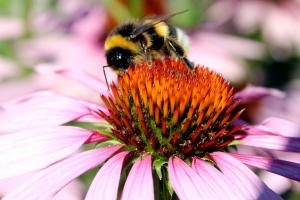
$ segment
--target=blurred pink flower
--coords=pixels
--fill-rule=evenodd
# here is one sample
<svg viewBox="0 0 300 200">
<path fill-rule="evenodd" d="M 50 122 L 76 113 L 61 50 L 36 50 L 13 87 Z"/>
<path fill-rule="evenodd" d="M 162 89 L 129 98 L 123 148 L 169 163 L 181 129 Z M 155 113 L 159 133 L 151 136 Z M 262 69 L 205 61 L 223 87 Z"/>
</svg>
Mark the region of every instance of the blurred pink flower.
<svg viewBox="0 0 300 200">
<path fill-rule="evenodd" d="M 102 71 L 102 66 L 106 64 L 102 44 L 98 43 L 98 38 L 102 31 L 106 17 L 104 9 L 102 7 L 79 1 L 73 1 L 69 3 L 63 1 L 59 1 L 61 11 L 68 17 L 64 21 L 72 21 L 72 17 L 79 15 L 72 23 L 71 30 L 65 30 L 67 24 L 62 24 L 63 19 L 58 20 L 51 18 L 51 13 L 46 13 L 42 10 L 34 10 L 32 15 L 33 20 L 32 25 L 35 33 L 35 37 L 25 40 L 18 41 L 15 46 L 16 48 L 17 56 L 25 66 L 32 66 L 34 70 L 33 74 L 21 78 L 17 80 L 13 79 L 9 79 L 0 85 L 1 91 L 5 91 L 0 97 L 0 102 L 3 102 L 11 98 L 37 91 L 48 89 L 67 95 L 75 96 L 80 96 L 86 99 L 91 99 L 96 100 L 97 96 L 82 86 L 73 81 L 63 78 L 54 72 L 58 70 L 56 66 L 60 66 L 59 70 L 65 69 L 75 70 L 78 74 L 95 76 L 101 80 L 105 80 Z M 12 63 L 0 60 L 0 80 L 9 76 L 9 78 L 17 73 Z M 116 76 L 107 69 L 107 73 L 109 80 L 114 80 Z M 43 28 L 45 23 L 49 25 L 47 30 Z M 80 14 L 81 12 L 86 12 L 82 17 Z M 76 88 L 74 91 L 69 88 Z M 4 67 L 1 68 L 2 63 Z"/>
<path fill-rule="evenodd" d="M 130 131 L 139 121 L 130 121 L 126 123 L 127 98 L 132 97 L 128 105 L 134 105 L 129 112 L 131 117 L 135 118 L 139 110 L 136 97 L 141 100 L 144 96 L 142 85 L 137 86 L 141 89 L 137 94 L 128 88 L 129 96 L 121 96 L 127 93 L 126 84 L 136 81 L 140 84 L 147 80 L 142 76 L 136 76 L 132 75 L 138 68 L 127 71 L 123 77 L 125 82 L 118 81 L 119 97 L 113 87 L 111 89 L 114 95 L 108 94 L 102 97 L 104 105 L 47 92 L 31 94 L 2 104 L 0 115 L 0 153 L 0 179 L 7 178 L 28 173 L 34 171 L 38 171 L 34 176 L 5 196 L 2 200 L 35 199 L 49 199 L 55 196 L 65 185 L 90 169 L 101 166 L 90 187 L 85 199 L 116 199 L 119 194 L 122 199 L 154 199 L 154 195 L 160 195 L 156 189 L 164 187 L 154 184 L 153 168 L 164 183 L 170 186 L 181 200 L 194 199 L 281 199 L 278 195 L 268 188 L 246 165 L 265 170 L 295 180 L 300 181 L 300 164 L 273 158 L 235 153 L 216 146 L 209 150 L 209 141 L 203 144 L 207 150 L 202 154 L 187 154 L 183 160 L 182 153 L 188 149 L 192 138 L 184 143 L 182 148 L 178 147 L 178 152 L 169 156 L 166 151 L 170 146 L 156 151 L 149 146 L 142 151 L 138 150 L 144 142 L 149 145 L 159 144 L 165 140 L 163 125 L 155 124 L 145 128 L 156 131 L 148 133 L 161 136 L 160 140 L 150 139 L 147 135 L 142 136 L 141 129 Z M 298 124 L 283 120 L 274 127 L 274 119 L 270 118 L 265 122 L 256 125 L 244 124 L 241 131 L 235 132 L 241 128 L 239 120 L 230 122 L 222 129 L 214 130 L 213 134 L 219 133 L 220 140 L 216 144 L 226 144 L 223 135 L 233 132 L 231 145 L 244 146 L 265 151 L 300 152 L 300 139 L 282 132 L 282 126 L 290 129 L 299 128 Z M 220 94 L 214 84 L 227 84 L 220 76 L 210 72 L 206 69 L 198 68 L 213 77 L 205 79 L 205 74 L 186 81 L 181 81 L 183 89 L 194 81 L 208 81 L 207 84 L 196 85 L 201 88 L 216 91 L 211 94 L 205 93 L 205 98 L 200 99 L 201 103 L 208 101 L 210 95 Z M 148 73 L 151 82 L 154 78 L 159 73 L 158 85 L 153 83 L 153 90 L 160 86 L 159 80 L 164 80 L 168 77 L 167 69 L 176 71 L 179 77 L 192 78 L 184 72 L 178 71 L 175 60 L 171 66 L 167 63 L 156 68 L 143 68 L 135 73 Z M 234 120 L 236 115 L 231 108 L 235 107 L 237 98 L 242 102 L 247 100 L 249 96 L 254 97 L 257 92 L 256 88 L 249 88 L 245 95 L 241 92 L 233 96 L 232 90 L 227 86 L 220 92 L 229 98 L 230 105 L 225 104 L 226 112 L 231 113 L 229 119 Z M 87 76 L 74 75 L 74 71 L 65 70 L 57 74 L 70 78 L 81 77 L 79 81 L 99 93 L 106 94 L 106 85 Z M 217 116 L 208 110 L 222 104 L 215 104 L 208 103 L 206 113 L 210 120 Z M 96 143 L 95 149 L 78 152 L 79 148 L 88 143 Z M 182 136 L 179 135 L 171 131 L 171 140 L 165 141 L 170 145 L 176 143 L 176 134 L 181 143 Z M 159 112 L 160 93 L 157 93 L 157 100 L 153 99 L 155 114 Z M 84 124 L 87 129 L 71 126 L 80 122 L 93 122 Z M 200 131 L 205 139 L 205 123 Z M 122 124 L 123 132 L 118 132 L 118 123 Z M 152 112 L 145 108 L 142 114 L 147 115 Z M 185 125 L 184 121 L 179 127 L 179 131 L 183 131 Z M 185 135 L 190 138 L 192 133 L 186 131 Z M 122 105 L 121 113 L 116 113 L 120 105 Z M 221 111 L 222 121 L 227 116 Z M 147 97 L 149 103 L 155 94 Z M 106 120 L 110 121 L 110 126 L 101 116 L 105 116 Z M 214 121 L 211 126 L 219 126 Z M 264 96 L 260 89 L 259 96 Z M 142 142 L 136 139 L 141 136 Z M 156 72 L 151 75 L 151 69 Z M 166 74 L 158 72 L 165 70 Z M 264 94 L 269 94 L 267 88 Z M 118 188 L 121 181 L 122 188 Z M 132 138 L 130 134 L 137 135 Z M 170 192 L 166 188 L 164 192 Z"/>
<path fill-rule="evenodd" d="M 23 24 L 21 20 L 17 18 L 6 17 L 4 16 L 0 16 L 0 41 L 14 38 L 18 37 L 22 35 L 24 30 L 23 29 Z"/>
<path fill-rule="evenodd" d="M 236 83 L 240 83 L 245 81 L 247 76 L 246 60 L 254 60 L 259 59 L 264 56 L 265 50 L 264 46 L 260 43 L 227 34 L 218 33 L 210 31 L 200 31 L 192 34 L 190 39 L 191 41 L 191 48 L 189 52 L 188 56 L 190 60 L 196 63 L 201 63 L 205 66 L 214 70 L 220 73 L 227 79 Z"/>
<path fill-rule="evenodd" d="M 212 19 L 217 20 L 222 19 L 224 23 L 224 18 L 228 20 L 232 19 L 238 30 L 244 33 L 252 33 L 261 30 L 263 38 L 271 47 L 274 47 L 275 54 L 278 49 L 290 52 L 296 47 L 300 54 L 300 40 L 298 36 L 300 32 L 300 2 L 297 0 L 225 0 L 227 1 L 221 0 L 212 6 L 209 13 Z M 220 13 L 225 13 L 226 16 L 220 17 Z M 288 52 L 280 51 L 281 55 Z M 225 10 L 227 12 L 221 12 Z M 277 53 L 276 56 L 280 56 Z"/>
<path fill-rule="evenodd" d="M 0 56 L 0 82 L 5 79 L 16 75 L 17 73 L 17 67 L 14 62 L 4 57 Z"/>
<path fill-rule="evenodd" d="M 268 97 L 260 100 L 259 103 L 252 120 L 256 122 L 263 120 L 266 116 L 271 116 L 288 119 L 297 123 L 300 123 L 300 109 L 298 105 L 300 101 L 300 89 L 299 85 L 300 81 L 299 79 L 296 79 L 292 81 L 288 85 L 285 90 L 285 95 L 280 98 L 276 98 Z"/>
</svg>

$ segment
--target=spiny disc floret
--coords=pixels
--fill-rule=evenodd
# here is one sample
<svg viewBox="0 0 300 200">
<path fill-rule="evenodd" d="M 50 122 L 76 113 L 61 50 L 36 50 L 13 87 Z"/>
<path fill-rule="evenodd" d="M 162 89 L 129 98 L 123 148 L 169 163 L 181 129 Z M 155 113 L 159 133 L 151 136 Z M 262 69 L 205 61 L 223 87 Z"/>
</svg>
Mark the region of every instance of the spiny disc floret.
<svg viewBox="0 0 300 200">
<path fill-rule="evenodd" d="M 111 84 L 112 96 L 109 97 L 101 96 L 103 101 L 108 109 L 109 115 L 101 111 L 98 113 L 113 126 L 113 131 L 114 136 L 124 143 L 130 148 L 142 152 L 147 152 L 164 156 L 169 156 L 175 154 L 185 157 L 195 155 L 202 155 L 203 153 L 224 148 L 233 141 L 233 135 L 238 129 L 232 128 L 231 123 L 240 115 L 241 111 L 237 110 L 238 102 L 233 99 L 234 90 L 220 75 L 204 67 L 196 67 L 192 70 L 188 69 L 182 61 L 178 60 L 173 60 L 165 59 L 162 61 L 154 61 L 150 67 L 145 63 L 138 66 L 131 67 L 126 71 L 118 76 L 118 80 L 117 85 Z"/>
</svg>

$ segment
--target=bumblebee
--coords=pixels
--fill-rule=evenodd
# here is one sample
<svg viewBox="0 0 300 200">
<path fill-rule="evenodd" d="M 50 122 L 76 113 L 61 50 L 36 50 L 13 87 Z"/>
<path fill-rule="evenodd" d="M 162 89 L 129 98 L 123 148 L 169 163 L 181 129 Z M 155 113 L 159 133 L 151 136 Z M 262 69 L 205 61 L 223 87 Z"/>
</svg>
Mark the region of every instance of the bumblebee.
<svg viewBox="0 0 300 200">
<path fill-rule="evenodd" d="M 167 20 L 176 15 L 183 13 L 184 11 L 169 15 L 156 17 L 150 17 L 140 22 L 131 22 L 125 23 L 115 28 L 108 36 L 105 41 L 104 47 L 105 49 L 107 62 L 108 66 L 103 67 L 111 67 L 117 70 L 125 70 L 130 66 L 139 64 L 145 60 L 149 63 L 154 59 L 159 59 L 163 56 L 168 56 L 172 58 L 178 57 L 184 61 L 189 68 L 193 68 L 192 64 L 186 57 L 186 45 L 188 40 L 186 35 L 178 28 L 174 27 L 167 23 Z"/>
</svg>

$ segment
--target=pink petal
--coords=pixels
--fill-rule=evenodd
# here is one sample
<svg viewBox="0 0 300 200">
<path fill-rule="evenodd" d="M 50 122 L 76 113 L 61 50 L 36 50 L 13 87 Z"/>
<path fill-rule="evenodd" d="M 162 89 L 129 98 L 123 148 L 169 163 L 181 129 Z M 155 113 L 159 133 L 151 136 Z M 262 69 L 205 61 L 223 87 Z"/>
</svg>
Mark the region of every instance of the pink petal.
<svg viewBox="0 0 300 200">
<path fill-rule="evenodd" d="M 240 100 L 243 103 L 247 103 L 253 101 L 259 100 L 265 97 L 271 96 L 273 97 L 280 98 L 284 98 L 285 96 L 286 95 L 282 92 L 276 89 L 272 89 L 268 88 L 255 86 L 250 85 L 243 89 L 243 90 L 238 92 L 235 94 L 235 98 Z"/>
<path fill-rule="evenodd" d="M 249 136 L 250 135 L 277 135 L 277 133 L 276 133 L 270 129 L 260 124 L 258 125 L 248 125 L 246 129 L 245 130 Z M 239 137 L 243 137 L 243 135 L 239 135 L 241 136 L 236 136 Z"/>
<path fill-rule="evenodd" d="M 265 127 L 270 129 L 270 130 L 274 131 L 278 134 L 283 136 L 292 137 L 299 137 L 300 135 L 300 125 L 291 121 L 279 118 L 273 117 L 271 117 L 262 122 L 261 125 L 265 126 Z"/>
<path fill-rule="evenodd" d="M 104 135 L 99 132 L 93 131 L 92 135 L 88 138 L 89 139 L 85 141 L 85 144 L 91 143 L 98 142 L 110 139 L 108 136 Z"/>
<path fill-rule="evenodd" d="M 1 136 L 0 137 L 0 178 L 5 178 L 29 172 L 35 170 L 43 168 L 65 157 L 70 155 L 79 149 L 82 145 L 90 136 L 92 132 L 76 127 L 60 126 L 62 127 L 48 127 L 26 130 Z"/>
<path fill-rule="evenodd" d="M 141 199 L 146 200 L 154 200 L 154 191 L 153 184 L 152 169 L 151 156 L 149 155 L 144 155 L 135 162 L 126 180 L 122 194 L 121 200 L 139 200 Z"/>
<path fill-rule="evenodd" d="M 88 200 L 97 200 L 99 199 L 104 200 L 108 200 L 117 199 L 118 193 L 119 182 L 123 164 L 125 158 L 128 153 L 129 152 L 122 152 L 116 155 L 104 164 L 103 166 L 99 171 L 93 181 L 88 191 L 87 195 L 85 199 Z"/>
<path fill-rule="evenodd" d="M 5 133 L 12 132 L 29 128 L 34 128 L 59 125 L 76 119 L 86 115 L 92 115 L 94 109 L 96 110 L 97 105 L 87 102 L 47 92 L 40 92 L 29 95 L 23 97 L 5 104 L 3 106 L 5 110 L 0 113 L 0 133 Z"/>
<path fill-rule="evenodd" d="M 215 152 L 210 154 L 215 162 L 229 182 L 231 183 L 231 187 L 236 189 L 240 191 L 244 198 L 241 199 L 257 199 L 264 200 L 281 199 L 280 197 L 266 186 L 252 171 L 236 159 L 230 156 L 225 153 L 219 152 Z"/>
<path fill-rule="evenodd" d="M 245 164 L 263 169 L 264 170 L 284 176 L 297 181 L 300 181 L 300 164 L 287 161 L 270 158 L 255 156 L 251 155 L 247 155 L 232 153 L 229 154 L 239 160 Z"/>
<path fill-rule="evenodd" d="M 0 198 L 4 196 L 15 189 L 15 188 L 24 183 L 36 173 L 36 171 L 35 171 L 28 173 L 12 177 L 3 179 L 0 180 Z"/>
<path fill-rule="evenodd" d="M 260 173 L 259 176 L 268 187 L 278 194 L 282 194 L 286 192 L 291 188 L 293 181 L 285 177 L 272 173 L 265 171 L 264 171 Z"/>
<path fill-rule="evenodd" d="M 168 169 L 169 177 L 171 184 L 173 188 L 180 200 L 201 199 L 219 199 L 221 198 L 222 190 L 216 193 L 209 188 L 206 181 L 213 181 L 211 180 L 205 180 L 202 178 L 191 168 L 183 161 L 180 158 L 176 157 L 171 157 L 169 160 L 168 165 Z"/>
<path fill-rule="evenodd" d="M 194 158 L 192 163 L 192 167 L 197 173 L 200 176 L 204 179 L 207 180 L 207 183 L 212 190 L 216 190 L 215 193 L 222 193 L 223 198 L 226 199 L 230 199 L 234 200 L 235 199 L 239 200 L 242 199 L 242 196 L 236 188 L 232 188 L 230 187 L 230 183 L 223 174 L 207 162 L 202 160 L 198 158 Z"/>
<path fill-rule="evenodd" d="M 100 94 L 106 94 L 108 91 L 105 81 L 103 81 L 99 79 L 94 76 L 88 74 L 81 70 L 77 68 L 76 69 L 72 68 L 62 68 L 51 65 L 45 64 L 38 66 L 38 72 L 43 73 L 50 74 L 48 73 L 53 73 L 78 82 L 81 83 L 90 89 Z"/>
<path fill-rule="evenodd" d="M 118 145 L 92 150 L 74 155 L 66 159 L 54 164 L 37 174 L 31 179 L 3 198 L 3 200 L 22 200 L 26 199 L 35 200 L 46 199 L 50 199 L 60 190 L 68 183 L 87 171 L 95 167 L 103 162 L 107 159 L 118 150 L 119 150 L 121 146 Z"/>
<path fill-rule="evenodd" d="M 285 137 L 281 136 L 273 135 L 247 135 L 237 139 L 242 141 L 241 145 L 245 145 L 249 146 L 262 148 L 275 150 L 291 152 L 300 152 L 300 138 Z"/>
<path fill-rule="evenodd" d="M 63 189 L 58 192 L 52 200 L 82 200 L 85 192 L 84 185 L 77 180 L 76 180 L 69 183 Z"/>
</svg>

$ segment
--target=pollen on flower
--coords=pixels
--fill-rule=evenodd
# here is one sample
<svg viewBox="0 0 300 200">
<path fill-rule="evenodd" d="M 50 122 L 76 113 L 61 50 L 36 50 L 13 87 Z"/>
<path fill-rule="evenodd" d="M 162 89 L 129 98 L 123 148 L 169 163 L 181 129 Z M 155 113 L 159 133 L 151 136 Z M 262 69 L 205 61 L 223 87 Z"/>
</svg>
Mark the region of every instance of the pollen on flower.
<svg viewBox="0 0 300 200">
<path fill-rule="evenodd" d="M 196 67 L 192 70 L 188 69 L 182 61 L 165 58 L 163 61 L 154 61 L 150 67 L 147 63 L 131 67 L 126 71 L 118 76 L 117 84 L 111 84 L 112 96 L 108 97 L 102 96 L 101 97 L 109 112 L 109 114 L 99 111 L 99 114 L 113 126 L 113 133 L 117 139 L 121 141 L 129 147 L 133 148 L 141 152 L 148 152 L 165 156 L 176 154 L 184 157 L 192 155 L 203 155 L 204 153 L 222 149 L 232 142 L 235 134 L 239 129 L 233 129 L 231 124 L 242 112 L 237 109 L 238 103 L 233 97 L 234 93 L 234 89 L 224 80 L 222 76 L 204 67 Z"/>
</svg>

